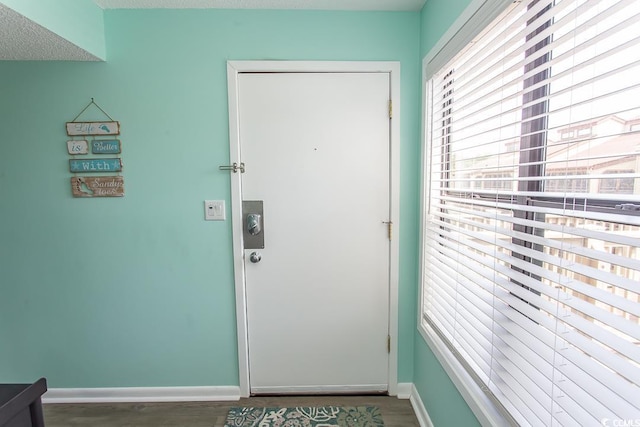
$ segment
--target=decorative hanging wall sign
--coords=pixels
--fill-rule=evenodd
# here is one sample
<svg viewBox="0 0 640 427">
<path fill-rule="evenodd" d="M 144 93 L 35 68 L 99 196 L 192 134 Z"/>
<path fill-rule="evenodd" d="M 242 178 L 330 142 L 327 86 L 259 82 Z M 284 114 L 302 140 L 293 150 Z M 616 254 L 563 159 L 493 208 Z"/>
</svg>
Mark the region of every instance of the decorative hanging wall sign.
<svg viewBox="0 0 640 427">
<path fill-rule="evenodd" d="M 91 144 L 93 154 L 119 154 L 121 151 L 120 141 L 117 138 L 112 140 L 93 140 Z"/>
<path fill-rule="evenodd" d="M 74 122 L 67 122 L 66 127 L 67 135 L 71 136 L 104 135 L 119 135 L 120 131 L 119 126 L 119 122 L 115 121 L 101 122 Z"/>
<path fill-rule="evenodd" d="M 70 180 L 73 198 L 116 197 L 124 197 L 124 177 L 110 174 L 122 172 L 122 161 L 120 157 L 121 149 L 121 139 L 100 138 L 101 136 L 120 135 L 120 124 L 110 116 L 91 98 L 91 102 L 70 122 L 66 123 L 66 134 L 72 137 L 67 143 L 68 153 L 74 157 L 69 159 L 69 170 L 75 175 L 88 173 L 95 176 L 73 176 Z M 95 106 L 107 117 L 109 121 L 78 121 L 79 117 L 91 106 Z M 98 157 L 88 158 L 76 155 L 86 155 L 88 154 L 97 155 Z M 111 157 L 99 157 L 101 155 L 111 155 Z M 79 136 L 83 139 L 72 139 Z"/>
<path fill-rule="evenodd" d="M 84 154 L 88 154 L 88 144 L 86 140 L 67 140 L 67 149 L 69 154 L 74 155 Z"/>
<path fill-rule="evenodd" d="M 120 158 L 106 158 L 102 159 L 85 159 L 87 160 L 73 159 L 69 160 L 70 172 L 78 173 L 83 172 L 91 173 L 104 172 L 120 172 L 122 169 L 122 163 Z"/>
<path fill-rule="evenodd" d="M 73 197 L 87 198 L 98 197 L 120 197 L 124 196 L 124 180 L 122 176 L 104 176 L 100 177 L 71 177 L 71 185 Z"/>
</svg>

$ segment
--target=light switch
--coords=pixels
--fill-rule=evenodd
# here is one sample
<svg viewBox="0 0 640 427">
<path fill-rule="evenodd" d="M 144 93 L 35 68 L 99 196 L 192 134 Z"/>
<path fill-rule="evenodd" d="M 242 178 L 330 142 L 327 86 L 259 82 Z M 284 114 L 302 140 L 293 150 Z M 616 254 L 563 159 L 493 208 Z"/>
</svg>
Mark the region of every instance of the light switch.
<svg viewBox="0 0 640 427">
<path fill-rule="evenodd" d="M 223 221 L 226 219 L 225 208 L 225 200 L 204 200 L 205 210 L 205 220 L 218 221 Z"/>
</svg>

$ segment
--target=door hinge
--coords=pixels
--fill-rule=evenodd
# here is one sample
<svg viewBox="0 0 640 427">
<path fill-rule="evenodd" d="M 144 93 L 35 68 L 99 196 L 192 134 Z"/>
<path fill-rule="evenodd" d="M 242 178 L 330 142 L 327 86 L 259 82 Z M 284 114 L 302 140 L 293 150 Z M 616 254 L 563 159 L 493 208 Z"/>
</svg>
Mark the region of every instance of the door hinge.
<svg viewBox="0 0 640 427">
<path fill-rule="evenodd" d="M 388 103 L 389 118 L 392 119 L 393 117 L 393 109 L 392 100 L 389 100 Z"/>
<path fill-rule="evenodd" d="M 391 242 L 392 239 L 393 231 L 393 225 L 392 221 L 383 221 L 384 224 L 387 224 L 388 232 L 388 238 Z"/>
<path fill-rule="evenodd" d="M 389 334 L 387 337 L 387 352 L 390 353 L 391 349 L 391 338 Z"/>
</svg>

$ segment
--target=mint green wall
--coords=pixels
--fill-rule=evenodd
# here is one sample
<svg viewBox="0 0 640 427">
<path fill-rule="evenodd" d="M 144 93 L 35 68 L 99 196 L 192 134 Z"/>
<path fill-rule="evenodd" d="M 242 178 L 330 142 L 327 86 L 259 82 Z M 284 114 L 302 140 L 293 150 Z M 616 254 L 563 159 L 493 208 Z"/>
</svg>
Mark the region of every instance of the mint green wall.
<svg viewBox="0 0 640 427">
<path fill-rule="evenodd" d="M 414 384 L 435 427 L 446 426 L 460 426 L 471 427 L 480 425 L 475 416 L 464 400 L 451 380 L 427 345 L 422 337 L 418 335 L 415 350 Z"/>
<path fill-rule="evenodd" d="M 435 427 L 444 426 L 475 426 L 479 424 L 475 416 L 462 397 L 421 335 L 414 329 L 415 334 L 414 369 L 413 382 Z M 427 0 L 421 12 L 421 60 L 438 41 L 472 0 Z"/>
<path fill-rule="evenodd" d="M 402 86 L 400 325 L 399 381 L 412 382 L 415 313 L 419 146 L 419 63 L 420 17 L 419 13 L 214 10 L 113 10 L 105 12 L 107 63 L 36 62 L 0 62 L 0 201 L 0 382 L 27 381 L 47 375 L 50 387 L 90 387 L 238 385 L 238 378 L 230 222 L 204 222 L 203 199 L 225 199 L 230 204 L 229 175 L 216 167 L 229 161 L 226 61 L 232 59 L 365 60 L 401 60 Z M 126 197 L 119 199 L 75 199 L 71 198 L 64 127 L 92 98 L 121 124 Z M 81 117 L 87 120 L 104 118 L 94 108 Z"/>
<path fill-rule="evenodd" d="M 421 59 L 426 55 L 437 41 L 441 38 L 451 25 L 473 0 L 427 0 L 421 12 Z"/>
<path fill-rule="evenodd" d="M 105 44 L 103 12 L 92 0 L 1 0 L 0 2 L 33 21 L 64 38 L 97 57 L 105 60 Z"/>
</svg>

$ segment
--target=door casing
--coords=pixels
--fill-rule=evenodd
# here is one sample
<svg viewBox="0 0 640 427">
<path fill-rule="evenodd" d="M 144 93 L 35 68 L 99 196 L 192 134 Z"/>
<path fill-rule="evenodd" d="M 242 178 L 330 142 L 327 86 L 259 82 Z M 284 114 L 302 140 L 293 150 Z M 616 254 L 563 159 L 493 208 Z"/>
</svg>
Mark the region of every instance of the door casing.
<svg viewBox="0 0 640 427">
<path fill-rule="evenodd" d="M 400 150 L 400 62 L 354 62 L 310 61 L 227 61 L 227 67 L 229 123 L 230 164 L 241 164 L 239 128 L 238 93 L 238 74 L 245 72 L 362 72 L 370 73 L 375 72 L 388 73 L 390 77 L 390 93 L 393 109 L 393 115 L 390 125 L 390 209 L 393 226 L 393 237 L 391 241 L 389 267 L 389 329 L 390 333 L 389 376 L 389 395 L 397 395 L 398 325 L 398 289 L 399 267 L 399 230 Z M 239 383 L 241 397 L 249 397 L 250 391 L 246 286 L 244 267 L 244 252 L 242 242 L 242 200 L 241 173 L 238 169 L 237 173 L 231 173 L 231 208 L 233 243 L 234 271 L 239 369 Z"/>
</svg>

